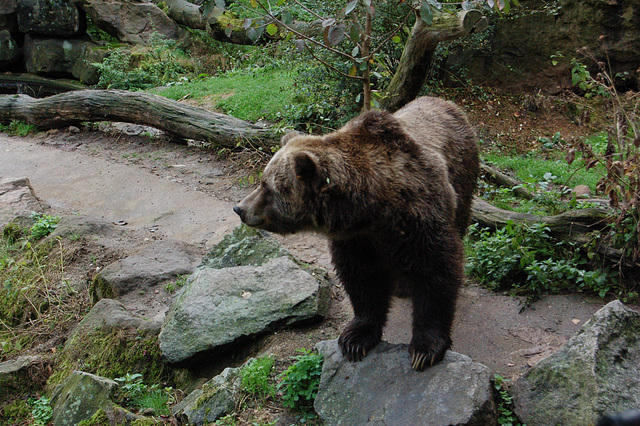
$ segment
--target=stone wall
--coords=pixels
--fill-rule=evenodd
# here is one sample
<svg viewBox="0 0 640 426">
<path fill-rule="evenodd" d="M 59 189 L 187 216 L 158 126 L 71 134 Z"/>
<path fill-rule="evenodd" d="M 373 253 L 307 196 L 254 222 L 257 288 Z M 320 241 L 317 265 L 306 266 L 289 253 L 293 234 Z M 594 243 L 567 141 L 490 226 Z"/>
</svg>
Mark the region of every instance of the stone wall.
<svg viewBox="0 0 640 426">
<path fill-rule="evenodd" d="M 469 79 L 475 84 L 527 91 L 542 89 L 549 92 L 555 92 L 571 87 L 571 61 L 574 57 L 588 66 L 594 76 L 597 71 L 596 61 L 600 61 L 610 68 L 611 75 L 628 72 L 627 79 L 618 78 L 616 82 L 619 89 L 637 89 L 640 70 L 640 3 L 636 0 L 560 0 L 554 1 L 522 0 L 520 7 L 512 9 L 508 16 L 492 16 L 492 26 L 488 32 L 480 36 L 473 47 L 464 42 L 453 48 L 445 61 L 443 77 L 453 84 L 457 81 Z M 563 54 L 554 67 L 550 55 Z"/>
<path fill-rule="evenodd" d="M 154 4 L 145 0 L 126 0 L 122 1 L 104 0 L 0 0 L 0 71 L 26 72 L 51 77 L 74 78 L 89 85 L 98 83 L 99 75 L 92 63 L 101 62 L 108 54 L 108 49 L 99 43 L 93 41 L 86 31 L 88 18 L 101 29 L 124 43 L 146 43 L 155 31 L 168 38 L 176 40 L 186 40 L 187 33 Z"/>
</svg>

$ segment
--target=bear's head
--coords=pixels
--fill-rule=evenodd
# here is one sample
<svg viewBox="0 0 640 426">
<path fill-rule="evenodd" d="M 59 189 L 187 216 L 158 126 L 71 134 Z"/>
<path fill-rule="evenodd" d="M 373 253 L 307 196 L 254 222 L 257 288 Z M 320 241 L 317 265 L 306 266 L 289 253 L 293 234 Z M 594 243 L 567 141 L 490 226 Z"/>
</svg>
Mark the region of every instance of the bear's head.
<svg viewBox="0 0 640 426">
<path fill-rule="evenodd" d="M 319 211 L 318 199 L 320 191 L 327 182 L 327 177 L 320 164 L 321 160 L 312 147 L 322 143 L 323 138 L 315 136 L 286 136 L 282 139 L 284 147 L 275 154 L 264 170 L 259 187 L 242 200 L 234 209 L 244 223 L 249 226 L 281 234 L 287 234 L 307 230 L 320 231 L 322 226 Z"/>
</svg>

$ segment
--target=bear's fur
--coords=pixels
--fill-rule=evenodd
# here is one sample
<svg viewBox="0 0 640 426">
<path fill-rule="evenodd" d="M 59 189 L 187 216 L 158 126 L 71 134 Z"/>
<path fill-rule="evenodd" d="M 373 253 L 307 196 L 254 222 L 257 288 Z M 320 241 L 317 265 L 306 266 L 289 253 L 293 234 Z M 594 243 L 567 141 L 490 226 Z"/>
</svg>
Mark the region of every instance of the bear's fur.
<svg viewBox="0 0 640 426">
<path fill-rule="evenodd" d="M 284 137 L 285 146 L 276 153 L 264 170 L 260 186 L 233 208 L 245 224 L 281 234 L 310 230 L 325 234 L 329 239 L 333 263 L 353 306 L 355 317 L 340 336 L 339 343 L 344 355 L 350 360 L 359 360 L 380 341 L 392 293 L 396 284 L 408 291 L 413 303 L 413 335 L 410 347 L 413 369 L 420 370 L 442 359 L 451 342 L 451 329 L 458 290 L 463 280 L 463 238 L 469 221 L 472 198 L 479 171 L 479 162 L 474 133 L 464 115 L 454 104 L 437 98 L 423 97 L 412 102 L 393 114 L 381 111 L 363 113 L 336 132 L 323 136 L 296 135 Z"/>
</svg>

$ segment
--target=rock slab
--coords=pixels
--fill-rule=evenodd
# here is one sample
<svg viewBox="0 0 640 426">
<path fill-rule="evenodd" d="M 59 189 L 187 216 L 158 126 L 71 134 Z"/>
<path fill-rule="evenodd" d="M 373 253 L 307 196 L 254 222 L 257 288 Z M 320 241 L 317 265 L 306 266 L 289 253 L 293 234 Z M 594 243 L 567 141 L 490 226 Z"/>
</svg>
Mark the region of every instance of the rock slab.
<svg viewBox="0 0 640 426">
<path fill-rule="evenodd" d="M 179 275 L 190 275 L 195 269 L 200 255 L 195 247 L 178 241 L 168 240 L 160 240 L 146 247 L 136 254 L 110 264 L 96 275 L 92 289 L 92 296 L 96 299 L 121 296 L 132 291 L 147 289 L 152 286 L 175 278 Z"/>
<path fill-rule="evenodd" d="M 206 383 L 201 388 L 194 391 L 178 404 L 172 408 L 174 414 L 181 424 L 198 425 L 213 423 L 221 417 L 234 411 L 236 404 L 236 399 L 241 390 L 241 383 L 240 368 L 226 368 L 220 375 L 216 376 Z"/>
<path fill-rule="evenodd" d="M 241 266 L 221 269 L 199 268 L 191 275 L 182 291 L 174 300 L 165 320 L 159 337 L 162 354 L 170 362 L 180 362 L 202 352 L 215 350 L 252 335 L 260 334 L 279 325 L 284 326 L 323 315 L 328 302 L 328 292 L 322 286 L 322 282 L 287 257 L 281 257 L 271 260 L 262 266 Z"/>
<path fill-rule="evenodd" d="M 594 424 L 599 416 L 640 407 L 640 313 L 626 307 L 619 301 L 613 301 L 598 311 L 564 347 L 539 363 L 516 382 L 513 389 L 516 413 L 526 425 L 577 425 Z"/>
<path fill-rule="evenodd" d="M 394 345 L 382 342 L 360 362 L 349 362 L 342 355 L 336 340 L 320 342 L 316 347 L 324 357 L 320 387 L 314 406 L 316 411 L 327 425 L 483 425 L 496 424 L 496 409 L 492 392 L 491 379 L 492 375 L 488 368 L 472 361 L 469 357 L 450 351 L 440 363 L 422 372 L 411 370 L 407 345 Z"/>
<path fill-rule="evenodd" d="M 52 422 L 54 426 L 61 426 L 76 425 L 83 420 L 91 418 L 99 409 L 109 410 L 113 407 L 112 397 L 117 388 L 117 383 L 113 380 L 87 373 L 78 371 L 74 371 L 65 382 L 55 388 L 52 396 L 51 403 L 53 410 L 53 417 Z"/>
</svg>

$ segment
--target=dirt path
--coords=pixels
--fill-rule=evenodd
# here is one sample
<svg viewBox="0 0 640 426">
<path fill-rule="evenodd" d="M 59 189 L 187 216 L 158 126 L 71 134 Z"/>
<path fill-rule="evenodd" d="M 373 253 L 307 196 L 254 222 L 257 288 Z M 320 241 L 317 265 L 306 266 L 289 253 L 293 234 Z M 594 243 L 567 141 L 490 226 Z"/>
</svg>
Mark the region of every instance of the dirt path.
<svg viewBox="0 0 640 426">
<path fill-rule="evenodd" d="M 150 138 L 140 126 L 126 126 L 115 133 L 58 131 L 25 138 L 10 137 L 0 134 L 0 178 L 28 177 L 37 195 L 57 213 L 77 213 L 117 222 L 124 221 L 128 227 L 153 230 L 168 237 L 199 245 L 206 251 L 240 223 L 231 207 L 250 190 L 240 185 L 247 173 L 236 162 L 220 160 L 212 151 L 173 144 L 161 138 Z M 558 348 L 602 305 L 604 301 L 575 296 L 546 297 L 521 313 L 519 300 L 488 292 L 470 283 L 461 293 L 454 332 L 454 350 L 466 354 L 506 378 L 516 377 L 533 364 Z M 334 307 L 324 325 L 299 332 L 283 332 L 276 338 L 268 339 L 266 345 L 275 348 L 288 344 L 282 340 L 290 339 L 292 347 L 313 346 L 311 341 L 335 337 L 352 313 L 337 281 Z M 331 269 L 326 244 L 321 238 L 311 235 L 299 235 L 282 239 L 286 246 L 302 260 Z M 385 333 L 385 339 L 393 343 L 408 343 L 410 339 L 410 306 L 406 300 L 396 300 Z"/>
</svg>

